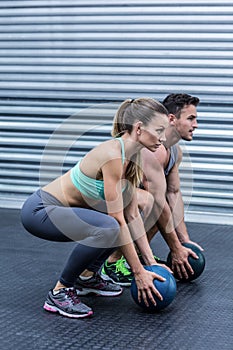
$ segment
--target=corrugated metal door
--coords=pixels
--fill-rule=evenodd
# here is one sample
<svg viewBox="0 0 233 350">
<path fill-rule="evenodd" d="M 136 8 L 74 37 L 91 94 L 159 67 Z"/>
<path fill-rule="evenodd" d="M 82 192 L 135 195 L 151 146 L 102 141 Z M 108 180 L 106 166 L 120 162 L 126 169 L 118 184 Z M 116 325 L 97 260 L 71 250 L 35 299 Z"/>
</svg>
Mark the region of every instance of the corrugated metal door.
<svg viewBox="0 0 233 350">
<path fill-rule="evenodd" d="M 182 189 L 186 203 L 190 203 L 186 219 L 193 220 L 203 212 L 205 219 L 232 223 L 232 206 L 233 202 L 232 185 L 232 147 L 233 125 L 232 105 L 233 79 L 232 59 L 233 43 L 233 1 L 200 0 L 194 1 L 121 0 L 101 1 L 90 0 L 80 1 L 38 0 L 26 1 L 0 1 L 0 96 L 1 140 L 0 201 L 1 206 L 19 207 L 28 194 L 39 185 L 38 178 L 43 149 L 56 127 L 74 113 L 79 112 L 76 119 L 71 118 L 66 126 L 67 140 L 73 140 L 72 131 L 81 133 L 88 130 L 66 155 L 63 170 L 71 166 L 88 149 L 109 136 L 110 124 L 115 107 L 106 102 L 119 102 L 128 97 L 149 96 L 162 100 L 169 92 L 184 92 L 196 95 L 202 100 L 199 109 L 199 128 L 193 141 L 183 146 L 191 156 L 193 175 L 186 169 L 190 164 L 186 155 L 181 169 Z M 56 174 L 63 145 L 52 150 L 49 165 L 47 169 L 51 177 Z M 190 201 L 190 177 L 194 178 L 192 196 Z M 101 120 L 105 125 L 89 130 L 92 125 L 98 125 Z M 95 107 L 84 110 L 90 105 Z"/>
</svg>

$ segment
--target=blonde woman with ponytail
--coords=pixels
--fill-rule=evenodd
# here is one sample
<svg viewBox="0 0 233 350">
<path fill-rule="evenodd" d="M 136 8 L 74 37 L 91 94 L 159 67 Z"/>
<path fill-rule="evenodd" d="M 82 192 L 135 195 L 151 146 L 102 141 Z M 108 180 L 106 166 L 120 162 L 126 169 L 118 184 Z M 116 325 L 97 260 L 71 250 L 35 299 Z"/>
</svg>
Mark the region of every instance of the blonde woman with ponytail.
<svg viewBox="0 0 233 350">
<path fill-rule="evenodd" d="M 34 235 L 43 239 L 62 242 L 69 241 L 75 241 L 76 243 L 56 284 L 49 292 L 44 305 L 44 310 L 65 316 L 75 318 L 87 317 L 93 314 L 92 309 L 79 300 L 79 296 L 94 293 L 98 295 L 112 296 L 122 294 L 122 287 L 103 280 L 99 274 L 100 267 L 110 254 L 119 246 L 134 274 L 138 289 L 138 296 L 139 300 L 143 299 L 147 306 L 149 300 L 156 304 L 153 294 L 162 299 L 160 294 L 153 284 L 153 279 L 164 280 L 161 276 L 144 269 L 135 250 L 135 244 L 147 265 L 156 265 L 154 257 L 148 242 L 142 220 L 138 210 L 136 195 L 136 187 L 141 179 L 140 156 L 141 149 L 145 147 L 153 153 L 165 139 L 165 129 L 168 125 L 167 112 L 163 105 L 151 98 L 139 98 L 134 100 L 125 100 L 120 106 L 114 118 L 112 133 L 113 138 L 100 144 L 89 152 L 69 171 L 34 193 L 25 202 L 21 212 L 22 223 L 27 230 Z"/>
</svg>

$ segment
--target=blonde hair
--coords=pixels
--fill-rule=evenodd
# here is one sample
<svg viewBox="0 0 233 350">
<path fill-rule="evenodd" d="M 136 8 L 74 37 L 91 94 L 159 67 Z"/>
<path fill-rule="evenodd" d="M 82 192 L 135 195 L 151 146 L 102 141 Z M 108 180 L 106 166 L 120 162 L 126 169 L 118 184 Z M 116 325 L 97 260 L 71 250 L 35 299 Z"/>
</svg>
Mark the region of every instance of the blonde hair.
<svg viewBox="0 0 233 350">
<path fill-rule="evenodd" d="M 114 137 L 119 137 L 128 131 L 129 135 L 132 131 L 134 123 L 138 121 L 142 122 L 145 126 L 150 123 L 151 120 L 162 114 L 168 115 L 166 108 L 159 102 L 151 98 L 147 97 L 141 97 L 143 98 L 132 99 L 128 99 L 123 102 L 118 109 L 116 113 L 113 121 L 113 125 L 111 135 Z M 142 179 L 142 175 L 141 160 L 140 153 L 136 153 L 130 161 L 127 167 L 125 177 L 128 180 L 134 185 L 132 186 L 138 186 Z"/>
</svg>

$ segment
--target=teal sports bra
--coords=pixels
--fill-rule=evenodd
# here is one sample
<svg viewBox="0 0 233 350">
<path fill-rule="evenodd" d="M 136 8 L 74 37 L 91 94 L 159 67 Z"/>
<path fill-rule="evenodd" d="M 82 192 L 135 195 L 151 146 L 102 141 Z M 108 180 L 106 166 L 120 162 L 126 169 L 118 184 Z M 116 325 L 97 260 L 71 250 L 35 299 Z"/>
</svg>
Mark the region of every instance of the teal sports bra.
<svg viewBox="0 0 233 350">
<path fill-rule="evenodd" d="M 70 177 L 71 175 L 71 180 L 74 186 L 85 196 L 89 198 L 98 200 L 103 199 L 105 199 L 104 192 L 104 181 L 102 180 L 97 180 L 88 176 L 85 175 L 80 169 L 80 165 L 81 159 L 71 170 Z M 121 145 L 122 160 L 122 164 L 124 164 L 125 160 L 125 154 L 124 143 L 122 139 L 123 138 L 115 138 L 120 141 Z M 124 191 L 125 187 L 124 189 L 121 191 Z"/>
</svg>

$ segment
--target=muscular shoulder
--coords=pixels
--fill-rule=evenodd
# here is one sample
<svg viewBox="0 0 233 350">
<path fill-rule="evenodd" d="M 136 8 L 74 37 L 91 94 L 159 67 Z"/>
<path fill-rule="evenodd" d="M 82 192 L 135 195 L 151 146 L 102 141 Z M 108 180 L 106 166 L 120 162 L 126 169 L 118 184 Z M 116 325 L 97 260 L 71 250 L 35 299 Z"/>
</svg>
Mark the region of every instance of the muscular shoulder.
<svg viewBox="0 0 233 350">
<path fill-rule="evenodd" d="M 157 150 L 156 152 L 152 152 L 145 148 L 141 150 L 142 164 L 143 170 L 146 169 L 152 168 L 153 169 L 157 169 L 161 168 L 162 164 L 162 153 L 159 157 L 155 154 L 159 151 Z"/>
<path fill-rule="evenodd" d="M 161 154 L 159 158 L 154 154 L 158 152 L 158 149 L 157 151 L 153 153 L 146 149 L 142 149 L 142 160 L 143 178 L 143 182 L 144 188 L 153 194 L 157 193 L 159 191 L 164 191 L 165 182 L 164 169 L 161 161 L 163 157 L 164 150 L 160 150 Z"/>
<path fill-rule="evenodd" d="M 146 149 L 143 149 L 142 152 L 142 157 L 145 163 L 146 166 L 146 164 L 148 165 L 161 166 L 164 168 L 165 165 L 167 161 L 167 158 L 168 154 L 166 148 L 162 145 L 154 152 L 152 152 Z"/>
</svg>

